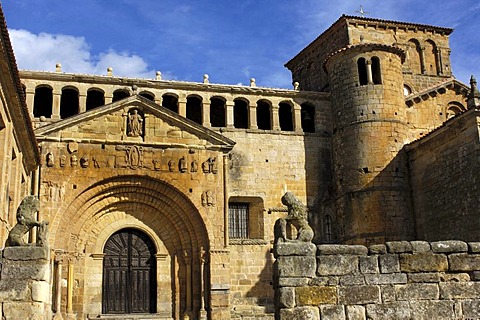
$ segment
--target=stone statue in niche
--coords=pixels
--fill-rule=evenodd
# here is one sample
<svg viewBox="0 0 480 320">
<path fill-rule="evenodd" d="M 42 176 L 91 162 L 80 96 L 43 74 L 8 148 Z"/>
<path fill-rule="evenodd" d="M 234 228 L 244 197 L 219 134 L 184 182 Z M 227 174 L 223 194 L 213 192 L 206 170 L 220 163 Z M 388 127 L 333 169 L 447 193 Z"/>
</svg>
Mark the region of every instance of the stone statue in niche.
<svg viewBox="0 0 480 320">
<path fill-rule="evenodd" d="M 168 164 L 169 170 L 170 172 L 174 172 L 175 168 L 175 162 L 173 160 L 169 160 Z"/>
<path fill-rule="evenodd" d="M 179 161 L 179 168 L 180 172 L 183 172 L 181 173 L 187 172 L 188 168 L 187 169 L 187 164 L 185 159 L 186 158 L 182 156 Z"/>
<path fill-rule="evenodd" d="M 132 109 L 134 110 L 129 111 L 128 116 L 127 135 L 131 137 L 138 137 L 143 135 L 143 118 L 141 114 L 139 114 L 137 109 Z"/>
<path fill-rule="evenodd" d="M 198 162 L 195 160 L 194 159 L 191 163 L 191 167 L 190 171 L 193 172 L 197 172 L 198 170 Z"/>
<path fill-rule="evenodd" d="M 92 157 L 92 161 L 94 168 L 100 168 L 100 165 L 96 157 Z"/>
<path fill-rule="evenodd" d="M 65 167 L 66 163 L 66 159 L 67 159 L 66 155 L 61 155 L 60 158 L 60 167 L 63 167 L 61 168 Z"/>
<path fill-rule="evenodd" d="M 210 190 L 206 190 L 208 191 L 203 192 L 201 197 L 203 206 L 215 206 L 216 202 L 216 199 L 214 191 Z"/>
<path fill-rule="evenodd" d="M 284 205 L 287 206 L 288 214 L 285 218 L 278 219 L 275 223 L 274 229 L 275 243 L 294 241 L 299 242 L 311 242 L 314 236 L 313 230 L 308 223 L 308 210 L 306 206 L 290 192 L 286 192 L 281 200 Z M 294 225 L 297 231 L 297 236 L 293 239 L 289 239 L 287 236 L 287 225 Z"/>
<path fill-rule="evenodd" d="M 29 245 L 23 240 L 24 235 L 30 231 L 34 227 L 38 227 L 36 246 L 47 246 L 48 221 L 38 222 L 33 215 L 39 211 L 40 202 L 36 196 L 30 195 L 24 198 L 18 207 L 16 216 L 17 220 L 17 224 L 13 227 L 8 236 L 7 245 L 12 246 L 24 246 Z"/>
<path fill-rule="evenodd" d="M 161 170 L 161 161 L 157 159 L 153 159 L 152 161 L 154 165 L 154 170 L 159 171 Z"/>
<path fill-rule="evenodd" d="M 48 152 L 46 156 L 46 165 L 49 167 L 53 167 L 54 165 L 54 157 L 52 153 L 50 152 Z"/>
<path fill-rule="evenodd" d="M 210 173 L 210 168 L 209 161 L 210 159 L 207 160 L 202 163 L 202 171 L 205 173 Z"/>
<path fill-rule="evenodd" d="M 80 160 L 80 164 L 82 168 L 87 168 L 89 165 L 89 159 L 88 155 L 84 155 Z"/>
<path fill-rule="evenodd" d="M 78 164 L 78 159 L 76 155 L 74 154 L 73 153 L 70 159 L 70 163 L 72 167 L 76 167 Z"/>
</svg>

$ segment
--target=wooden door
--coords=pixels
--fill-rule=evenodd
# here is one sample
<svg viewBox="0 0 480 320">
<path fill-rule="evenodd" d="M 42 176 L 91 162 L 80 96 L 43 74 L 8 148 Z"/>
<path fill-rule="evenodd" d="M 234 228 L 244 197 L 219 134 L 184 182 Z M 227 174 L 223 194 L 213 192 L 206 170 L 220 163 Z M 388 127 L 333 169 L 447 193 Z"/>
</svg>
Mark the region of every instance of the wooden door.
<svg viewBox="0 0 480 320">
<path fill-rule="evenodd" d="M 156 275 L 155 252 L 153 243 L 146 234 L 136 229 L 124 229 L 115 233 L 108 239 L 104 249 L 103 274 L 103 287 L 102 310 L 103 314 L 156 313 Z"/>
</svg>

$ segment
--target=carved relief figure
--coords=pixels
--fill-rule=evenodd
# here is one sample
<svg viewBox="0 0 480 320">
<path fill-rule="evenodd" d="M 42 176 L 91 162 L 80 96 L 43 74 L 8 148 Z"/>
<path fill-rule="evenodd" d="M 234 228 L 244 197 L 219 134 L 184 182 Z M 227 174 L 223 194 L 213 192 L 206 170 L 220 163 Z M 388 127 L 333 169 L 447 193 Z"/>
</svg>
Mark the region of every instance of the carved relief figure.
<svg viewBox="0 0 480 320">
<path fill-rule="evenodd" d="M 208 191 L 203 192 L 201 198 L 203 207 L 204 206 L 215 206 L 216 203 L 216 199 L 214 191 L 210 190 L 206 190 Z"/>
<path fill-rule="evenodd" d="M 65 167 L 66 163 L 66 159 L 67 159 L 66 155 L 61 155 L 60 158 L 60 167 Z"/>
<path fill-rule="evenodd" d="M 213 157 L 209 159 L 210 171 L 214 174 L 216 174 L 218 171 L 217 158 L 215 157 Z"/>
<path fill-rule="evenodd" d="M 157 171 L 161 170 L 161 161 L 157 159 L 153 159 L 154 169 Z"/>
<path fill-rule="evenodd" d="M 100 168 L 100 166 L 98 160 L 97 161 L 96 157 L 92 157 L 92 160 L 94 168 Z"/>
<path fill-rule="evenodd" d="M 198 164 L 196 160 L 195 160 L 191 162 L 191 167 L 190 171 L 193 172 L 197 172 L 198 170 Z"/>
<path fill-rule="evenodd" d="M 181 173 L 187 172 L 188 168 L 187 169 L 187 164 L 185 158 L 186 157 L 181 157 L 179 161 L 179 168 L 180 172 L 183 172 Z"/>
<path fill-rule="evenodd" d="M 84 155 L 80 160 L 80 164 L 82 168 L 87 168 L 89 165 L 89 159 L 88 155 Z"/>
<path fill-rule="evenodd" d="M 143 132 L 143 120 L 142 116 L 138 113 L 138 110 L 134 109 L 133 111 L 129 112 L 128 117 L 127 135 L 133 137 L 135 137 L 142 136 Z"/>
<path fill-rule="evenodd" d="M 169 160 L 168 165 L 170 173 L 171 171 L 172 173 L 175 169 L 175 164 L 173 160 Z"/>
<path fill-rule="evenodd" d="M 202 164 L 202 169 L 204 173 L 210 173 L 210 170 L 209 159 L 205 161 Z"/>
<path fill-rule="evenodd" d="M 72 167 L 76 167 L 78 164 L 78 159 L 76 155 L 74 154 L 73 154 L 70 159 L 70 163 Z"/>
<path fill-rule="evenodd" d="M 125 160 L 127 164 L 130 168 L 135 169 L 143 166 L 143 147 L 133 146 L 132 147 L 128 147 L 124 150 L 126 151 Z"/>
<path fill-rule="evenodd" d="M 286 192 L 280 201 L 288 208 L 288 214 L 285 218 L 281 218 L 276 221 L 274 227 L 275 243 L 291 241 L 306 242 L 311 242 L 314 236 L 313 230 L 308 223 L 308 211 L 305 205 L 302 204 L 301 201 L 296 198 L 294 194 L 290 192 Z M 297 237 L 294 239 L 287 239 L 287 224 L 293 225 L 297 231 Z"/>
<path fill-rule="evenodd" d="M 47 152 L 46 159 L 46 165 L 49 167 L 53 167 L 54 165 L 54 158 L 52 153 L 50 151 L 48 154 Z"/>
<path fill-rule="evenodd" d="M 37 245 L 47 246 L 46 245 L 47 234 L 46 236 L 48 221 L 39 222 L 32 216 L 39 211 L 40 202 L 37 197 L 31 195 L 24 198 L 18 208 L 16 217 L 17 219 L 17 223 L 10 232 L 7 241 L 8 245 L 13 246 L 25 246 L 28 244 L 23 240 L 23 236 L 28 232 L 35 226 L 39 227 L 38 234 L 38 240 Z"/>
</svg>

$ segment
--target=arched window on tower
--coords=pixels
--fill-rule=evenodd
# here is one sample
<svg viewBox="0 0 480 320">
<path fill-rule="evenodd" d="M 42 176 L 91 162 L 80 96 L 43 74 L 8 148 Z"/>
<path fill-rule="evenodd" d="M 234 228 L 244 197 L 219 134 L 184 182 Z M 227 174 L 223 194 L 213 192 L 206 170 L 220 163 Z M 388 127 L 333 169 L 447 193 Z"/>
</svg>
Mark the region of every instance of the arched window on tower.
<svg viewBox="0 0 480 320">
<path fill-rule="evenodd" d="M 164 94 L 162 98 L 162 106 L 176 113 L 178 113 L 178 98 L 176 95 L 170 94 Z"/>
<path fill-rule="evenodd" d="M 86 105 L 86 111 L 96 108 L 105 104 L 104 92 L 99 89 L 93 88 L 94 89 L 89 89 L 87 92 Z"/>
<path fill-rule="evenodd" d="M 202 101 L 201 97 L 194 95 L 192 95 L 187 97 L 186 110 L 186 118 L 191 120 L 199 124 L 202 124 Z"/>
<path fill-rule="evenodd" d="M 301 123 L 303 132 L 309 133 L 315 132 L 315 121 L 314 123 L 315 115 L 315 108 L 309 104 L 305 103 L 301 105 Z"/>
<path fill-rule="evenodd" d="M 411 71 L 415 74 L 420 74 L 422 73 L 421 56 L 421 50 L 420 43 L 415 39 L 411 39 L 408 41 L 407 52 L 407 63 L 410 68 Z"/>
<path fill-rule="evenodd" d="M 121 89 L 114 91 L 113 94 L 112 102 L 115 102 L 125 98 L 129 97 L 130 95 L 128 91 L 123 89 Z"/>
<path fill-rule="evenodd" d="M 242 99 L 235 99 L 234 102 L 234 127 L 236 128 L 247 129 L 248 127 L 248 102 Z"/>
<path fill-rule="evenodd" d="M 52 113 L 53 95 L 53 91 L 51 87 L 44 86 L 40 86 L 35 89 L 34 104 L 33 111 L 34 117 L 40 117 L 51 118 Z"/>
<path fill-rule="evenodd" d="M 433 75 L 438 75 L 439 73 L 439 64 L 438 57 L 437 46 L 434 41 L 428 39 L 425 43 L 425 62 L 427 73 Z"/>
<path fill-rule="evenodd" d="M 381 74 L 380 59 L 377 57 L 372 57 L 371 59 L 372 65 L 371 63 L 372 71 L 372 79 L 374 84 L 380 84 L 382 83 L 381 78 Z"/>
<path fill-rule="evenodd" d="M 60 106 L 60 115 L 61 119 L 65 119 L 74 115 L 78 114 L 79 110 L 79 96 L 78 91 L 74 88 L 64 88 L 62 90 Z"/>
<path fill-rule="evenodd" d="M 258 129 L 265 130 L 270 130 L 272 129 L 271 112 L 271 107 L 270 103 L 264 100 L 261 100 L 257 102 L 257 121 Z"/>
<path fill-rule="evenodd" d="M 210 118 L 211 126 L 214 127 L 225 127 L 225 116 L 226 112 L 225 107 L 225 101 L 223 98 L 217 97 L 213 97 L 209 100 L 211 101 L 210 108 Z"/>
<path fill-rule="evenodd" d="M 279 119 L 280 127 L 281 131 L 293 131 L 293 115 L 292 110 L 293 108 L 291 104 L 285 102 L 281 102 L 279 105 Z"/>
<path fill-rule="evenodd" d="M 364 58 L 359 58 L 357 61 L 358 72 L 359 80 L 359 84 L 361 85 L 365 85 L 368 83 L 367 72 L 366 59 Z"/>
</svg>

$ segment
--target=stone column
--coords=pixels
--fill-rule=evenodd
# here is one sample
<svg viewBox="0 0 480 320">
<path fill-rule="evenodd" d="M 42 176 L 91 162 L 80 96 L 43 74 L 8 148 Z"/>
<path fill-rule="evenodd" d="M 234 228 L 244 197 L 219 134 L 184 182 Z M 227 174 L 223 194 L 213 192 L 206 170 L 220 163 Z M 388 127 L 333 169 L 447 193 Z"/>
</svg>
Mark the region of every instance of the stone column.
<svg viewBox="0 0 480 320">
<path fill-rule="evenodd" d="M 60 119 L 60 112 L 61 94 L 61 90 L 53 89 L 53 96 L 52 113 L 51 118 L 54 119 Z"/>
<path fill-rule="evenodd" d="M 35 98 L 35 88 L 31 88 L 27 87 L 26 92 L 26 101 L 29 112 L 33 119 L 34 96 Z"/>
<path fill-rule="evenodd" d="M 303 132 L 301 120 L 301 106 L 295 103 L 294 104 L 293 108 L 294 114 L 293 112 L 294 127 L 294 131 L 297 132 Z"/>
<path fill-rule="evenodd" d="M 184 318 L 187 319 L 191 319 L 192 313 L 192 268 L 191 264 L 192 260 L 191 254 L 186 250 L 184 250 L 183 255 L 184 262 L 186 269 L 185 279 L 186 283 L 186 309 L 184 312 Z"/>
<path fill-rule="evenodd" d="M 74 268 L 73 259 L 70 258 L 68 264 L 68 269 L 67 290 L 67 319 L 76 319 L 76 315 L 73 312 L 73 298 L 74 278 Z"/>
<path fill-rule="evenodd" d="M 59 320 L 63 319 L 61 312 L 61 292 L 62 288 L 61 284 L 62 278 L 62 270 L 63 264 L 62 257 L 58 252 L 55 256 L 55 262 L 56 266 L 54 278 L 55 292 L 54 299 L 53 297 L 54 306 L 53 311 L 55 312 L 54 319 L 55 320 Z"/>
<path fill-rule="evenodd" d="M 226 127 L 229 128 L 234 128 L 234 102 L 232 101 L 226 101 L 226 111 L 225 115 L 226 119 L 225 118 Z"/>
<path fill-rule="evenodd" d="M 228 200 L 229 196 L 228 183 L 228 155 L 224 155 L 223 158 L 223 174 L 224 204 L 224 246 L 227 247 L 229 246 L 229 207 Z"/>
<path fill-rule="evenodd" d="M 205 100 L 202 104 L 202 117 L 203 117 L 202 121 L 202 125 L 205 127 L 211 127 L 210 118 L 210 101 L 205 102 Z"/>
<path fill-rule="evenodd" d="M 425 53 L 425 49 L 427 49 L 423 46 L 421 47 L 420 48 L 420 54 L 421 72 L 422 74 L 426 74 L 426 68 Z"/>
<path fill-rule="evenodd" d="M 200 274 L 201 280 L 200 278 L 201 288 L 201 292 L 200 313 L 200 319 L 207 319 L 207 310 L 206 306 L 208 305 L 206 301 L 206 290 L 207 282 L 205 272 L 207 270 L 205 266 L 208 262 L 208 252 L 205 251 L 203 247 L 202 246 L 200 253 Z"/>
<path fill-rule="evenodd" d="M 181 101 L 179 97 L 178 103 L 178 107 L 179 115 L 185 118 L 186 118 L 186 106 L 187 102 L 186 98 L 182 98 Z"/>
<path fill-rule="evenodd" d="M 367 60 L 366 63 L 367 79 L 368 84 L 373 84 L 372 67 L 372 62 L 371 60 Z"/>
<path fill-rule="evenodd" d="M 280 130 L 279 117 L 279 106 L 277 105 L 272 105 L 271 110 L 272 128 L 272 130 L 278 131 Z"/>
<path fill-rule="evenodd" d="M 86 111 L 86 107 L 87 93 L 85 92 L 79 92 L 79 106 L 78 113 L 82 113 Z"/>
<path fill-rule="evenodd" d="M 249 120 L 248 127 L 250 129 L 258 129 L 257 120 L 256 108 L 257 108 L 256 104 L 250 104 L 248 107 L 248 122 Z"/>
</svg>

